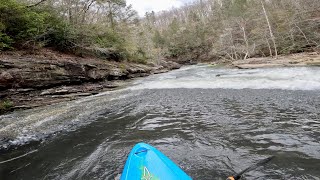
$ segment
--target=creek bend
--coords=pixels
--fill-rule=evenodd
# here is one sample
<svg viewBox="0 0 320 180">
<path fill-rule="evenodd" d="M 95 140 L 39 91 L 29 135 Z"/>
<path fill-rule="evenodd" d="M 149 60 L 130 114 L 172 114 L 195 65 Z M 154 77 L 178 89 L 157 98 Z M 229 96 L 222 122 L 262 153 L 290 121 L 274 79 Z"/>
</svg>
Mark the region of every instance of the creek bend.
<svg viewBox="0 0 320 180">
<path fill-rule="evenodd" d="M 266 166 L 246 174 L 245 179 L 320 179 L 320 68 L 314 67 L 259 69 L 249 70 L 222 69 L 205 66 L 189 66 L 164 74 L 160 74 L 137 80 L 130 87 L 112 92 L 108 92 L 74 101 L 17 112 L 0 117 L 0 136 L 11 140 L 3 141 L 1 146 L 26 145 L 21 148 L 2 153 L 0 157 L 1 162 L 26 154 L 27 155 L 0 165 L 0 179 L 115 179 L 121 172 L 128 154 L 134 144 L 142 141 L 153 145 L 164 153 L 195 179 L 224 179 L 234 171 L 238 172 L 256 162 L 271 155 L 277 157 Z"/>
</svg>

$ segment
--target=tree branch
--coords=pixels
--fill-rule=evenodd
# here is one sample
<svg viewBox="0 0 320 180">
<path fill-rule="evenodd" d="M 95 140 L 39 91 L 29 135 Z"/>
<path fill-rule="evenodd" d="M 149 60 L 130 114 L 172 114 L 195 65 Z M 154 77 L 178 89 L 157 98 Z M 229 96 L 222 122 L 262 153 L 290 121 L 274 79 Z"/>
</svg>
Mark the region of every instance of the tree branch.
<svg viewBox="0 0 320 180">
<path fill-rule="evenodd" d="M 31 8 L 39 5 L 48 0 L 41 0 L 41 1 L 35 4 L 26 6 L 27 8 Z"/>
</svg>

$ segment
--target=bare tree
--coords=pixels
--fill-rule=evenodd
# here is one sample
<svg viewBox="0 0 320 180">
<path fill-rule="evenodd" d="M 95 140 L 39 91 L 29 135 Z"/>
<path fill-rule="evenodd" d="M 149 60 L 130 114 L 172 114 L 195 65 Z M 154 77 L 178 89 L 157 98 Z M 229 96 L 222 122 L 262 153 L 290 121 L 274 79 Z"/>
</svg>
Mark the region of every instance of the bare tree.
<svg viewBox="0 0 320 180">
<path fill-rule="evenodd" d="M 275 54 L 275 58 L 279 57 L 278 56 L 278 52 L 276 42 L 272 29 L 269 19 L 269 18 L 266 11 L 265 6 L 263 2 L 263 0 L 260 1 L 263 9 L 263 12 L 265 16 L 269 30 L 270 35 L 273 43 Z"/>
</svg>

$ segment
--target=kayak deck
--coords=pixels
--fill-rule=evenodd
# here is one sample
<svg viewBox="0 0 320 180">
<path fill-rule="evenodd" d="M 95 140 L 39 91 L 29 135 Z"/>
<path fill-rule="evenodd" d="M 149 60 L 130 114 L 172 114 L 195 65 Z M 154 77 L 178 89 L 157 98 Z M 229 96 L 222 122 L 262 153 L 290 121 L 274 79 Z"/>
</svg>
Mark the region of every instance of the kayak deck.
<svg viewBox="0 0 320 180">
<path fill-rule="evenodd" d="M 120 180 L 190 180 L 193 179 L 186 174 L 186 173 L 167 157 L 157 149 L 147 144 L 143 143 L 138 143 L 140 144 L 135 145 L 129 155 L 122 174 Z"/>
</svg>

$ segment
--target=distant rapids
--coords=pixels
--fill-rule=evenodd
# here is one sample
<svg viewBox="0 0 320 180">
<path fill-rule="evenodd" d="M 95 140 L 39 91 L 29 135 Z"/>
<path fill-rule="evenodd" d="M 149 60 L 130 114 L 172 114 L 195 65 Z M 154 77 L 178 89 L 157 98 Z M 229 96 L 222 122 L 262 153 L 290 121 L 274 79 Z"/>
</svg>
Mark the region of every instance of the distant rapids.
<svg viewBox="0 0 320 180">
<path fill-rule="evenodd" d="M 271 89 L 294 90 L 320 90 L 320 67 L 306 67 L 284 68 L 275 68 L 257 69 L 247 70 L 215 68 L 205 65 L 201 66 L 189 66 L 176 71 L 170 72 L 164 75 L 152 76 L 137 82 L 131 89 L 167 89 L 182 88 L 193 89 L 197 88 L 202 89 L 219 89 L 217 88 L 226 89 Z"/>
</svg>

